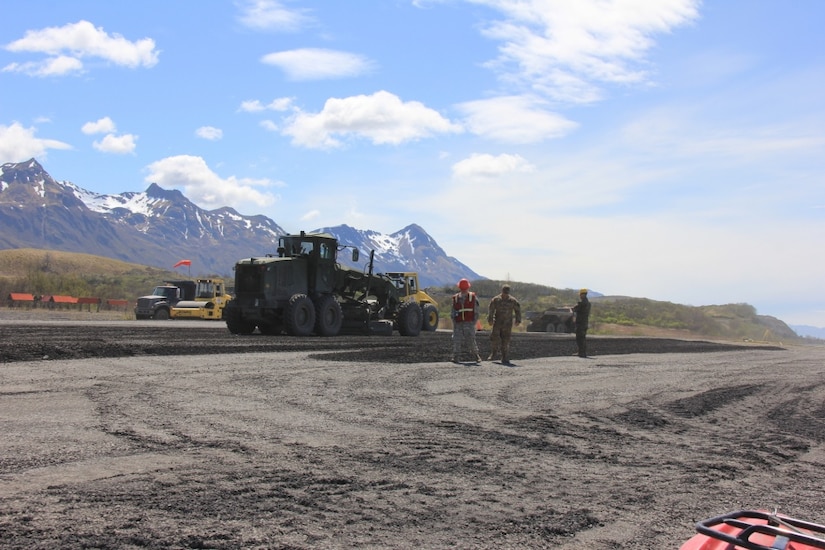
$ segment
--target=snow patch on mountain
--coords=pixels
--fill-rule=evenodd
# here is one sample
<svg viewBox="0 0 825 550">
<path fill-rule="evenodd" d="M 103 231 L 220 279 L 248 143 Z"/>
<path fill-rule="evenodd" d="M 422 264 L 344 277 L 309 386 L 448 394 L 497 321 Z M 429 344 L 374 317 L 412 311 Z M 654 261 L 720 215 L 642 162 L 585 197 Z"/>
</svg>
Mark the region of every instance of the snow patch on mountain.
<svg viewBox="0 0 825 550">
<path fill-rule="evenodd" d="M 155 199 L 150 199 L 145 193 L 127 192 L 116 195 L 107 195 L 94 193 L 81 188 L 70 182 L 58 182 L 71 191 L 74 196 L 84 203 L 86 207 L 95 212 L 102 214 L 110 214 L 116 209 L 121 208 L 125 209 L 135 214 L 139 214 L 150 217 L 156 214 L 154 208 L 158 201 Z"/>
</svg>

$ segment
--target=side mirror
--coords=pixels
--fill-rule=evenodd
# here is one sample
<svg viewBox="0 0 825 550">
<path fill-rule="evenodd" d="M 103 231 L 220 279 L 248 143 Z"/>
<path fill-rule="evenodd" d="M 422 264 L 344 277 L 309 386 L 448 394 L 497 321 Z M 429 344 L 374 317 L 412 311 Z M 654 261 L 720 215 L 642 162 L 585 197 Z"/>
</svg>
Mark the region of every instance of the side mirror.
<svg viewBox="0 0 825 550">
<path fill-rule="evenodd" d="M 352 261 L 353 263 L 357 263 L 359 260 L 359 250 L 356 248 L 354 248 L 352 252 Z"/>
</svg>

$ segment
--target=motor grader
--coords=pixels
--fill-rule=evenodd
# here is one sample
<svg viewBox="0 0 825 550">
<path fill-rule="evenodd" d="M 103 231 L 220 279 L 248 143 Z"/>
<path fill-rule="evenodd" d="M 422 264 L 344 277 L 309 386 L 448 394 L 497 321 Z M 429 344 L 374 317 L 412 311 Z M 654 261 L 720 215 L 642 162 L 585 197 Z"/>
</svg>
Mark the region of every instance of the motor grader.
<svg viewBox="0 0 825 550">
<path fill-rule="evenodd" d="M 405 300 L 394 280 L 387 275 L 374 273 L 374 251 L 370 252 L 368 263 L 361 269 L 342 266 L 337 261 L 337 253 L 352 248 L 352 263 L 359 264 L 360 252 L 352 247 L 341 246 L 333 235 L 322 233 L 302 233 L 278 237 L 277 254 L 240 259 L 235 266 L 235 297 L 224 307 L 224 317 L 229 331 L 234 334 L 252 334 L 257 329 L 260 333 L 274 335 L 284 333 L 295 336 L 333 336 L 343 333 L 374 334 L 391 334 L 395 330 L 404 336 L 418 336 L 422 330 L 423 312 L 420 304 L 409 298 Z"/>
</svg>

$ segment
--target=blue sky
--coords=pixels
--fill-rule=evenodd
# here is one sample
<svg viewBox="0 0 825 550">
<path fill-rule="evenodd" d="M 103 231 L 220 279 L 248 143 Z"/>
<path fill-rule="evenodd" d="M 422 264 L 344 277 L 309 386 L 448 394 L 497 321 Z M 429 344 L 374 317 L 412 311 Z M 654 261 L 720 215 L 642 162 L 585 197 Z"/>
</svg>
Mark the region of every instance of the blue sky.
<svg viewBox="0 0 825 550">
<path fill-rule="evenodd" d="M 825 325 L 825 5 L 821 0 L 731 0 L 708 2 L 685 0 L 322 0 L 192 1 L 6 0 L 0 49 L 0 163 L 37 158 L 51 175 L 97 193 L 141 192 L 152 182 L 180 190 L 203 209 L 230 205 L 245 215 L 265 214 L 289 231 L 343 224 L 390 233 L 417 222 L 450 254 L 486 277 L 700 305 L 744 302 L 793 324 Z"/>
</svg>

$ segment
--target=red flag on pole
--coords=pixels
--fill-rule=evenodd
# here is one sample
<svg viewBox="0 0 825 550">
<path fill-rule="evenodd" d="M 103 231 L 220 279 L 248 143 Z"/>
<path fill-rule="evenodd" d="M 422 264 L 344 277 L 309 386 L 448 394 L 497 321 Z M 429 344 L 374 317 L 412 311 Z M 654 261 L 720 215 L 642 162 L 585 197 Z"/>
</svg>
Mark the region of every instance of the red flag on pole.
<svg viewBox="0 0 825 550">
<path fill-rule="evenodd" d="M 173 267 L 174 268 L 176 268 L 182 265 L 191 266 L 191 260 L 185 259 L 186 260 L 181 260 L 176 263 Z"/>
</svg>

